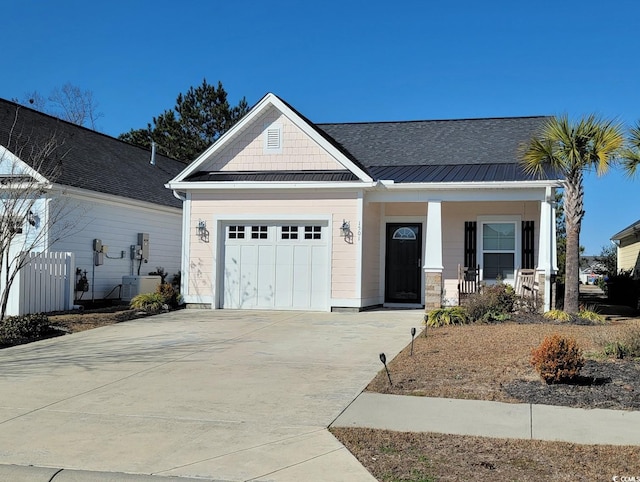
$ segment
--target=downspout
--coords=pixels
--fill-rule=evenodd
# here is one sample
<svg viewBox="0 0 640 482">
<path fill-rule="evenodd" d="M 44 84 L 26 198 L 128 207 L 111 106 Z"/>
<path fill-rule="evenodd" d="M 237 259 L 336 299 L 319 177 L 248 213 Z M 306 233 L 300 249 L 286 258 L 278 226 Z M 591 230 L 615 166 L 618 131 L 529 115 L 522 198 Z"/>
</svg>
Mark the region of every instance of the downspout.
<svg viewBox="0 0 640 482">
<path fill-rule="evenodd" d="M 188 236 L 189 232 L 188 227 L 189 221 L 185 212 L 185 205 L 187 200 L 186 195 L 175 190 L 172 190 L 173 196 L 183 203 L 182 218 L 181 254 L 181 267 L 180 288 L 180 292 L 184 298 L 188 294 L 187 290 L 188 284 L 187 280 L 189 275 L 188 268 L 188 262 L 186 250 L 186 247 L 189 246 L 190 240 Z"/>
</svg>

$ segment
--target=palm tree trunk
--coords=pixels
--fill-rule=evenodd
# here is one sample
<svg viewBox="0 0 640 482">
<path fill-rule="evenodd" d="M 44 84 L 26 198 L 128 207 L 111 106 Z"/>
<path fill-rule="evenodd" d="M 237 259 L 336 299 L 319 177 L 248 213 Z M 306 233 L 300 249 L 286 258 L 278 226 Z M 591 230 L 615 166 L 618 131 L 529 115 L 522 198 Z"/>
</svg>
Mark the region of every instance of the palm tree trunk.
<svg viewBox="0 0 640 482">
<path fill-rule="evenodd" d="M 569 313 L 577 313 L 579 310 L 579 273 L 580 239 L 581 222 L 584 215 L 583 202 L 584 196 L 582 182 L 582 171 L 571 173 L 567 178 L 565 188 L 565 210 L 566 232 L 566 262 L 564 310 Z"/>
</svg>

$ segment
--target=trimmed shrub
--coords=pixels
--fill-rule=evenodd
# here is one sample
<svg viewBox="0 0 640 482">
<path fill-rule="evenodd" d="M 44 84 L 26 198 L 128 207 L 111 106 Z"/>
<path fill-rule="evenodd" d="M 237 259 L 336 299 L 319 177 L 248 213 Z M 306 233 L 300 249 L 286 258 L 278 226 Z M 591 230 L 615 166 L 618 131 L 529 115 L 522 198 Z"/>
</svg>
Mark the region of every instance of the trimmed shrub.
<svg viewBox="0 0 640 482">
<path fill-rule="evenodd" d="M 5 318 L 0 324 L 0 344 L 11 345 L 26 343 L 50 336 L 56 333 L 55 328 L 51 327 L 49 320 L 46 314 L 40 313 L 18 316 L 13 316 Z"/>
<path fill-rule="evenodd" d="M 581 350 L 574 339 L 565 337 L 558 334 L 554 334 L 545 338 L 541 344 L 531 352 L 530 362 L 538 372 L 543 380 L 548 384 L 566 382 L 570 381 L 578 376 L 581 368 L 584 366 L 584 358 Z"/>
<path fill-rule="evenodd" d="M 425 322 L 428 327 L 436 327 L 457 324 L 465 324 L 469 322 L 469 316 L 467 310 L 461 306 L 454 307 L 449 307 L 432 310 L 425 317 Z"/>
<path fill-rule="evenodd" d="M 166 304 L 163 295 L 159 293 L 143 293 L 145 294 L 140 294 L 133 297 L 130 303 L 130 307 L 138 310 L 142 310 L 150 314 L 154 314 L 158 313 L 163 309 Z"/>
<path fill-rule="evenodd" d="M 484 286 L 481 292 L 471 295 L 464 300 L 463 305 L 466 309 L 471 320 L 483 322 L 502 321 L 508 320 L 515 307 L 517 297 L 514 290 L 510 285 L 500 282 L 493 285 Z"/>
</svg>

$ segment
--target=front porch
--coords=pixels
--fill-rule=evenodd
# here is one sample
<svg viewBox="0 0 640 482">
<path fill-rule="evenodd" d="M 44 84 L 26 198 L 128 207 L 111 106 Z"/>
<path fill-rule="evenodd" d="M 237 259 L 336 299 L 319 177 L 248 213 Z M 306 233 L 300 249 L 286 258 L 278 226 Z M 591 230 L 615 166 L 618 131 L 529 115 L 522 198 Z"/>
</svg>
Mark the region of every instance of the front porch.
<svg viewBox="0 0 640 482">
<path fill-rule="evenodd" d="M 362 278 L 363 302 L 377 297 L 378 304 L 390 307 L 404 306 L 411 307 L 423 306 L 427 311 L 444 306 L 458 305 L 460 301 L 460 267 L 477 266 L 477 284 L 492 284 L 500 280 L 515 287 L 519 271 L 526 270 L 539 291 L 545 310 L 551 307 L 551 280 L 556 271 L 555 226 L 555 212 L 553 188 L 526 189 L 501 189 L 460 192 L 443 191 L 438 193 L 440 199 L 424 199 L 426 193 L 416 193 L 410 197 L 408 193 L 374 192 L 365 197 L 363 213 L 363 273 Z M 370 291 L 374 284 L 377 279 L 377 296 Z M 374 260 L 378 254 L 378 265 Z"/>
</svg>

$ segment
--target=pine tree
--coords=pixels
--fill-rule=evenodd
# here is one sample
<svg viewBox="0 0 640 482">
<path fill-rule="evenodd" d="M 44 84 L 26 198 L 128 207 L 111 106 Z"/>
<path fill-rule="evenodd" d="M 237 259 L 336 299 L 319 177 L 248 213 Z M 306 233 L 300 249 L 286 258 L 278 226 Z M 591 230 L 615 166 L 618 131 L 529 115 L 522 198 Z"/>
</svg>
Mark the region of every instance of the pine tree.
<svg viewBox="0 0 640 482">
<path fill-rule="evenodd" d="M 211 85 L 204 79 L 202 85 L 196 88 L 192 87 L 184 94 L 178 94 L 175 107 L 171 110 L 167 110 L 158 116 L 153 118 L 153 123 L 142 129 L 134 129 L 126 133 L 121 134 L 119 138 L 130 143 L 149 148 L 152 141 L 156 143 L 158 153 L 187 162 L 191 162 L 245 115 L 249 109 L 245 98 L 241 99 L 237 106 L 231 107 L 227 98 L 227 93 L 219 81 L 217 87 Z"/>
</svg>

